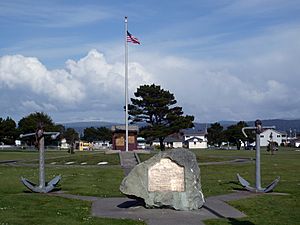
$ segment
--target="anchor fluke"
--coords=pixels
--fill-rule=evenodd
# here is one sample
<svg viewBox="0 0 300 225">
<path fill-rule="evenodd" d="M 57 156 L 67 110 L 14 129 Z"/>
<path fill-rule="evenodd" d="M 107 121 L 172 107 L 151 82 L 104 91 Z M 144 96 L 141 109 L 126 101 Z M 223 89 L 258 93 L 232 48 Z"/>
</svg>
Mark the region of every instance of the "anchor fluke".
<svg viewBox="0 0 300 225">
<path fill-rule="evenodd" d="M 280 181 L 280 177 L 277 177 L 273 182 L 266 187 L 264 192 L 266 193 L 272 191 L 278 183 Z"/>
<path fill-rule="evenodd" d="M 275 188 L 278 183 L 280 179 L 280 177 L 277 178 L 270 184 L 265 188 L 251 187 L 249 182 L 242 177 L 238 174 L 237 175 L 238 180 L 243 187 L 249 191 L 254 192 L 259 192 L 266 193 L 270 192 Z"/>
<path fill-rule="evenodd" d="M 250 186 L 250 183 L 243 178 L 238 174 L 237 173 L 237 177 L 242 186 L 247 187 L 245 186 Z"/>
<path fill-rule="evenodd" d="M 27 188 L 33 192 L 38 193 L 48 193 L 52 191 L 54 189 L 61 179 L 61 175 L 60 175 L 58 176 L 57 176 L 49 182 L 43 187 L 41 186 L 39 186 L 25 178 L 21 177 L 21 181 Z"/>
<path fill-rule="evenodd" d="M 255 188 L 250 186 L 250 183 L 238 174 L 237 173 L 237 177 L 241 185 L 246 189 L 251 192 L 257 192 Z"/>
</svg>

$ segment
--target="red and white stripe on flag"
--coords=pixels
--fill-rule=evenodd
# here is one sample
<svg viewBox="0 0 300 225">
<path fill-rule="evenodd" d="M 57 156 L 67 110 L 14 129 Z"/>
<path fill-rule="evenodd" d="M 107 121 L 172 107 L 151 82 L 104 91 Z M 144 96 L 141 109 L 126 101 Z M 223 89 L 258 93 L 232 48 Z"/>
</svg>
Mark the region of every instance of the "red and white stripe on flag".
<svg viewBox="0 0 300 225">
<path fill-rule="evenodd" d="M 127 42 L 130 42 L 136 44 L 140 44 L 140 41 L 137 39 L 139 38 L 137 38 L 132 35 L 127 31 Z"/>
</svg>

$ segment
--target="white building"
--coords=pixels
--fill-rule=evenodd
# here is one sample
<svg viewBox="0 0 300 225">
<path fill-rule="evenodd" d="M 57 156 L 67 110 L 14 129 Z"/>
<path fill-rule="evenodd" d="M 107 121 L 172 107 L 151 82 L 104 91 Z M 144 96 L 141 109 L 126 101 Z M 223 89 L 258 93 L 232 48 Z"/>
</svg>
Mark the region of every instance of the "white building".
<svg viewBox="0 0 300 225">
<path fill-rule="evenodd" d="M 166 148 L 181 148 L 183 147 L 183 143 L 182 139 L 177 138 L 169 136 L 167 136 L 164 140 L 164 144 Z M 158 139 L 157 139 L 152 142 L 153 147 L 154 146 L 160 146 L 160 143 Z"/>
<path fill-rule="evenodd" d="M 105 149 L 110 148 L 110 144 L 109 141 L 94 141 L 92 145 L 93 150 Z"/>
<path fill-rule="evenodd" d="M 184 141 L 188 148 L 191 149 L 204 149 L 208 147 L 206 135 L 206 132 L 197 131 L 195 132 L 191 131 L 193 132 L 185 132 L 184 135 Z"/>
<path fill-rule="evenodd" d="M 70 149 L 70 146 L 67 142 L 65 138 L 64 137 L 61 141 L 61 145 L 58 147 L 62 150 L 66 150 Z"/>
<path fill-rule="evenodd" d="M 285 143 L 287 140 L 287 133 L 283 132 L 280 132 L 273 129 L 265 129 L 260 135 L 260 146 L 268 146 L 269 142 L 272 141 L 277 143 L 278 145 L 278 146 L 282 144 L 280 143 Z"/>
<path fill-rule="evenodd" d="M 294 146 L 298 148 L 300 147 L 300 139 L 296 139 L 295 141 L 294 139 Z"/>
<path fill-rule="evenodd" d="M 146 147 L 146 140 L 142 137 L 137 137 L 137 145 L 138 149 L 145 149 Z"/>
</svg>

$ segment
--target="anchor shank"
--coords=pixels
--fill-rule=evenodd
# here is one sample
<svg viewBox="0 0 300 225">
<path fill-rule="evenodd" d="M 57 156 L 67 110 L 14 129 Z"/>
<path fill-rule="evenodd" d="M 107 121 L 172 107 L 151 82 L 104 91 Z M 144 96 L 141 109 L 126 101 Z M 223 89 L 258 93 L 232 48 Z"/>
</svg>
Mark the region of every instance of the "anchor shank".
<svg viewBox="0 0 300 225">
<path fill-rule="evenodd" d="M 261 190 L 261 176 L 260 159 L 260 133 L 256 133 L 256 190 Z"/>
<path fill-rule="evenodd" d="M 248 191 L 255 192 L 262 192 L 266 193 L 272 191 L 278 183 L 280 179 L 280 176 L 276 179 L 269 185 L 265 188 L 261 188 L 261 167 L 260 163 L 261 159 L 260 148 L 260 134 L 262 133 L 263 129 L 275 129 L 275 127 L 274 126 L 270 127 L 262 127 L 262 123 L 260 120 L 256 120 L 255 123 L 255 127 L 246 127 L 242 128 L 242 131 L 246 138 L 247 136 L 245 130 L 255 130 L 256 134 L 256 157 L 255 176 L 256 181 L 255 186 L 255 188 L 250 186 L 250 183 L 243 178 L 238 174 L 237 173 L 237 177 L 242 186 L 244 186 Z"/>
<path fill-rule="evenodd" d="M 45 156 L 44 141 L 44 137 L 42 137 L 39 141 L 39 186 L 43 191 L 45 188 L 45 163 L 44 158 L 45 158 L 44 154 Z"/>
</svg>

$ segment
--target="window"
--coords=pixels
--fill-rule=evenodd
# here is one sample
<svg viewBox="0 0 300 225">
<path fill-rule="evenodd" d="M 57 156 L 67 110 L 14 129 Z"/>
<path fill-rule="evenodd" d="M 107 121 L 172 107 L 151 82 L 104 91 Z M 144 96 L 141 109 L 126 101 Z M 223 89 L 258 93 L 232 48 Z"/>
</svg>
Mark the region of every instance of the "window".
<svg viewBox="0 0 300 225">
<path fill-rule="evenodd" d="M 194 145 L 196 145 L 196 142 L 194 142 Z"/>
<path fill-rule="evenodd" d="M 281 137 L 281 135 L 277 135 L 277 137 Z"/>
<path fill-rule="evenodd" d="M 264 135 L 260 135 L 261 138 L 264 138 Z"/>
</svg>

